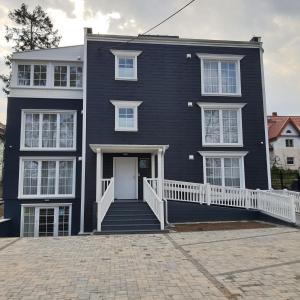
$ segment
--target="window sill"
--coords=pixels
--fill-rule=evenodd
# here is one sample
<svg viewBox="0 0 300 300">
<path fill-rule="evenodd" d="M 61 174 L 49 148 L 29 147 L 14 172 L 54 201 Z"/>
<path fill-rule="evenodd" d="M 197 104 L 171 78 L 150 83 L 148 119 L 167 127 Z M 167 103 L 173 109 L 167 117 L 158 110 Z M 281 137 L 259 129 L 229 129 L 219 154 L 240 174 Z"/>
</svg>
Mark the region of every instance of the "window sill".
<svg viewBox="0 0 300 300">
<path fill-rule="evenodd" d="M 120 81 L 138 81 L 138 78 L 127 78 L 115 77 L 115 80 Z"/>
<path fill-rule="evenodd" d="M 84 89 L 81 87 L 65 87 L 47 86 L 21 86 L 17 85 L 19 86 L 12 86 L 9 88 L 14 89 L 36 89 L 53 90 L 70 90 L 81 91 Z"/>
<path fill-rule="evenodd" d="M 27 148 L 21 147 L 19 150 L 19 151 L 30 152 L 48 152 L 76 152 L 76 148 Z"/>
<path fill-rule="evenodd" d="M 242 94 L 240 93 L 235 94 L 223 93 L 201 93 L 201 96 L 217 96 L 232 97 L 242 97 Z"/>
<path fill-rule="evenodd" d="M 245 145 L 241 144 L 223 144 L 219 143 L 217 144 L 202 144 L 203 147 L 242 147 Z"/>
<path fill-rule="evenodd" d="M 138 132 L 138 129 L 133 128 L 135 129 L 121 128 L 115 128 L 115 131 L 122 132 Z"/>
<path fill-rule="evenodd" d="M 45 200 L 45 199 L 49 200 L 62 199 L 74 199 L 75 197 L 75 195 L 73 194 L 71 195 L 37 195 L 20 195 L 19 194 L 18 199 L 22 200 L 23 199 L 31 199 L 36 200 L 41 199 Z"/>
</svg>

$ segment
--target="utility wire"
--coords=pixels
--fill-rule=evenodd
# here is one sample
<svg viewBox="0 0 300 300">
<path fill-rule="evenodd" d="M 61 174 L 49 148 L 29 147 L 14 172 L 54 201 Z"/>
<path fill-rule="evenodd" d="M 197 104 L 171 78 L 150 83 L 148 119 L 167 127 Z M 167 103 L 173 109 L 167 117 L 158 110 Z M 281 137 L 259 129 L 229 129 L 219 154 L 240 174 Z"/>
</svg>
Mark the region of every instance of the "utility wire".
<svg viewBox="0 0 300 300">
<path fill-rule="evenodd" d="M 145 35 L 161 25 L 176 15 L 190 5 L 197 0 L 191 0 L 191 1 L 187 3 L 187 4 L 182 7 L 165 19 L 156 25 L 152 27 L 146 31 L 141 34 L 140 34 L 136 37 L 135 37 L 128 41 L 126 42 L 128 43 L 132 42 L 134 40 L 138 39 L 140 35 Z"/>
</svg>

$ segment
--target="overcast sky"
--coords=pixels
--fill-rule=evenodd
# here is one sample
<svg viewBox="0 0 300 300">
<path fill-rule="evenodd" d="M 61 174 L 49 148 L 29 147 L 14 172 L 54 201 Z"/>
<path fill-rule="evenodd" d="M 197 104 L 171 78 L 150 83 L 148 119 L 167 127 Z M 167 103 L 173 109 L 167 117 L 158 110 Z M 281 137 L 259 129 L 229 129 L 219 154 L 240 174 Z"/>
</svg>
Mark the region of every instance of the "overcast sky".
<svg viewBox="0 0 300 300">
<path fill-rule="evenodd" d="M 265 52 L 264 57 L 267 103 L 268 114 L 275 110 L 280 114 L 287 114 L 300 115 L 300 0 L 295 0 L 198 0 L 172 19 L 155 30 L 150 34 L 165 34 L 191 38 L 249 40 L 253 35 L 262 36 Z M 26 2 L 32 10 L 38 3 L 46 10 L 62 37 L 61 46 L 83 44 L 83 27 L 92 27 L 94 33 L 125 34 L 135 35 L 142 32 L 156 24 L 189 1 L 187 0 L 38 0 L 30 0 Z M 10 25 L 7 15 L 9 11 L 20 6 L 23 1 L 13 0 L 0 0 L 0 73 L 8 72 L 3 63 L 3 56 L 11 52 L 11 45 L 7 44 L 4 38 L 5 30 L 4 25 Z M 6 96 L 0 92 L 0 121 L 6 122 Z"/>
</svg>

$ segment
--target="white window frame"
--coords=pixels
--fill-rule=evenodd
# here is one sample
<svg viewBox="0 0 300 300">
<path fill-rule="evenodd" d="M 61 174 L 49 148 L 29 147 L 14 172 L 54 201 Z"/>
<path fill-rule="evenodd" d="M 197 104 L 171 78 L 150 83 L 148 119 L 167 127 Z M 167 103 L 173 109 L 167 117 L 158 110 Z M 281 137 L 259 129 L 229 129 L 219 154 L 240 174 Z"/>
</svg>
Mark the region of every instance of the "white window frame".
<svg viewBox="0 0 300 300">
<path fill-rule="evenodd" d="M 110 100 L 110 101 L 115 107 L 115 131 L 122 131 L 137 132 L 138 130 L 138 107 L 141 105 L 142 101 L 132 101 L 114 100 Z M 133 128 L 121 127 L 119 125 L 119 109 L 121 108 L 132 108 L 134 112 L 134 126 Z"/>
<path fill-rule="evenodd" d="M 84 79 L 83 72 L 83 65 L 77 62 L 55 61 L 37 61 L 29 60 L 31 61 L 21 60 L 16 62 L 12 62 L 12 73 L 11 88 L 22 89 L 46 89 L 69 90 L 83 90 Z M 34 80 L 34 65 L 46 65 L 47 69 L 46 86 L 40 86 L 34 85 L 33 78 Z M 54 66 L 67 66 L 67 86 L 54 86 Z M 30 85 L 18 85 L 18 65 L 30 65 Z M 82 67 L 82 87 L 70 87 L 70 67 L 74 67 Z"/>
<path fill-rule="evenodd" d="M 294 139 L 292 138 L 286 138 L 285 141 L 285 147 L 288 148 L 294 148 Z M 291 141 L 291 146 L 290 144 Z"/>
<path fill-rule="evenodd" d="M 49 204 L 41 203 L 36 203 L 32 204 L 21 204 L 20 228 L 20 237 L 24 237 L 24 208 L 27 207 L 34 207 L 35 209 L 35 214 L 34 233 L 34 237 L 39 237 L 39 212 L 40 208 L 54 208 L 55 212 L 54 213 L 54 237 L 58 236 L 59 217 L 58 215 L 59 207 L 66 206 L 70 207 L 69 208 L 69 226 L 68 230 L 69 236 L 71 235 L 72 217 L 72 203 L 53 203 Z"/>
<path fill-rule="evenodd" d="M 110 50 L 115 57 L 115 80 L 135 81 L 139 80 L 138 79 L 137 74 L 137 58 L 142 52 L 143 51 L 127 50 L 114 50 L 112 49 Z M 133 77 L 121 77 L 119 74 L 119 59 L 123 57 L 128 57 L 133 59 L 134 75 Z"/>
<path fill-rule="evenodd" d="M 24 87 L 24 88 L 28 87 L 26 88 L 33 86 L 32 79 L 33 81 L 33 64 L 24 62 L 25 63 L 18 63 L 16 66 L 16 86 L 20 87 L 20 88 Z M 26 65 L 30 67 L 30 72 L 29 85 L 23 85 L 19 84 L 18 75 L 19 71 L 18 68 L 19 70 L 19 65 L 24 65 L 22 66 Z"/>
<path fill-rule="evenodd" d="M 295 157 L 289 156 L 287 156 L 286 159 L 286 165 L 291 166 L 293 166 L 295 163 Z M 293 159 L 293 163 L 288 163 L 288 159 L 291 158 Z"/>
<path fill-rule="evenodd" d="M 202 142 L 202 146 L 209 147 L 243 147 L 243 136 L 242 113 L 242 108 L 247 104 L 245 103 L 217 103 L 197 102 L 198 105 L 201 109 L 201 114 Z M 237 111 L 238 133 L 238 143 L 224 143 L 223 140 L 223 127 L 222 110 L 235 110 Z M 205 140 L 205 118 L 204 114 L 205 110 L 219 110 L 220 133 L 220 143 L 207 143 Z"/>
<path fill-rule="evenodd" d="M 56 199 L 69 198 L 67 199 L 75 198 L 76 184 L 76 157 L 57 157 L 53 156 L 49 157 L 31 156 L 21 156 L 19 160 L 19 172 L 18 195 L 18 199 Z M 55 183 L 55 194 L 46 195 L 40 193 L 41 185 L 41 161 L 56 161 L 56 177 L 57 179 Z M 37 195 L 23 195 L 24 169 L 24 161 L 31 160 L 38 161 L 38 165 L 37 188 Z M 59 184 L 59 161 L 73 161 L 73 172 L 72 193 L 70 194 L 58 194 Z"/>
<path fill-rule="evenodd" d="M 240 97 L 242 96 L 241 89 L 241 80 L 240 61 L 242 60 L 244 56 L 242 55 L 220 54 L 219 54 L 196 53 L 200 60 L 201 82 L 201 95 L 206 96 L 236 96 Z M 236 93 L 223 93 L 222 90 L 222 84 L 221 77 L 222 79 L 221 70 L 221 62 L 223 62 L 224 61 L 234 61 L 236 65 Z M 218 62 L 218 92 L 214 93 L 206 93 L 204 87 L 204 61 L 206 60 L 212 60 Z"/>
<path fill-rule="evenodd" d="M 214 151 L 216 152 L 210 151 L 198 151 L 198 152 L 203 158 L 203 176 L 204 184 L 207 184 L 206 169 L 206 158 L 221 158 L 221 170 L 222 186 L 226 187 L 225 186 L 225 182 L 224 165 L 224 158 L 238 158 L 240 161 L 240 188 L 245 188 L 245 175 L 244 162 L 244 158 L 248 153 L 248 151 Z"/>
<path fill-rule="evenodd" d="M 67 151 L 65 152 L 72 151 L 76 151 L 77 145 L 77 110 L 48 110 L 22 109 L 21 123 L 20 146 L 20 151 Z M 42 120 L 41 116 L 44 114 L 57 114 L 57 134 L 56 147 L 51 148 L 47 147 L 42 147 Z M 25 147 L 25 115 L 29 113 L 40 114 L 39 121 L 39 147 Z M 60 147 L 60 113 L 72 113 L 74 118 L 74 122 L 73 143 L 73 148 L 68 148 Z"/>
</svg>

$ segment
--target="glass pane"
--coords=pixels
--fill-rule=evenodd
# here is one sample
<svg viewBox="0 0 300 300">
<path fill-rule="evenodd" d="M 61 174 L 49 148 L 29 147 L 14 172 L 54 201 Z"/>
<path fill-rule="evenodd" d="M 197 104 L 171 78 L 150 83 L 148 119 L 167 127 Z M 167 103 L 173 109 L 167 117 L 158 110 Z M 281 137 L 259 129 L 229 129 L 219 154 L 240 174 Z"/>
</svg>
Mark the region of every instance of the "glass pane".
<svg viewBox="0 0 300 300">
<path fill-rule="evenodd" d="M 55 114 L 43 114 L 42 127 L 42 147 L 45 148 L 55 148 L 56 146 L 57 132 L 57 115 Z"/>
<path fill-rule="evenodd" d="M 207 93 L 218 93 L 219 91 L 218 69 L 218 61 L 210 60 L 205 60 L 203 61 L 203 65 L 204 71 L 203 69 L 204 80 L 203 78 L 204 86 L 204 92 Z"/>
<path fill-rule="evenodd" d="M 17 76 L 18 80 L 18 85 L 29 86 L 30 84 L 30 78 L 31 66 L 29 65 L 18 65 L 18 72 Z"/>
<path fill-rule="evenodd" d="M 204 111 L 205 135 L 205 142 L 208 143 L 220 143 L 220 125 L 219 114 L 219 110 L 206 110 Z"/>
<path fill-rule="evenodd" d="M 72 113 L 61 113 L 60 116 L 60 147 L 65 148 L 71 148 L 75 145 L 73 145 L 74 133 L 74 114 Z"/>
<path fill-rule="evenodd" d="M 60 87 L 64 87 L 67 86 L 67 66 L 55 66 L 54 69 L 54 86 Z"/>
<path fill-rule="evenodd" d="M 132 108 L 119 108 L 119 127 L 122 128 L 134 128 L 135 124 L 134 113 L 134 109 Z"/>
<path fill-rule="evenodd" d="M 23 233 L 24 237 L 34 237 L 34 233 L 35 217 L 35 208 L 33 207 L 24 207 L 24 212 L 23 210 L 24 217 L 23 222 Z"/>
<path fill-rule="evenodd" d="M 238 117 L 238 111 L 236 110 L 224 110 L 222 111 L 223 125 L 223 142 L 226 143 L 238 143 Z"/>
<path fill-rule="evenodd" d="M 26 195 L 36 195 L 37 193 L 37 188 L 38 168 L 38 163 L 37 161 L 29 160 L 25 160 L 23 164 L 24 169 L 23 170 L 23 194 Z"/>
<path fill-rule="evenodd" d="M 238 158 L 224 158 L 224 168 L 225 182 L 225 186 L 238 187 L 240 187 L 240 159 Z"/>
<path fill-rule="evenodd" d="M 120 57 L 119 60 L 119 77 L 124 78 L 133 78 L 135 77 L 134 70 L 134 59 L 136 58 L 128 57 Z"/>
<path fill-rule="evenodd" d="M 59 194 L 62 195 L 71 195 L 73 192 L 73 161 L 60 161 L 59 164 Z"/>
<path fill-rule="evenodd" d="M 222 179 L 221 162 L 221 158 L 206 158 L 206 179 L 208 183 L 215 185 L 222 185 Z"/>
<path fill-rule="evenodd" d="M 59 207 L 59 217 L 58 234 L 60 236 L 65 236 L 69 235 L 69 206 L 63 206 Z"/>
<path fill-rule="evenodd" d="M 221 77 L 222 89 L 222 93 L 233 93 L 233 94 L 237 93 L 237 85 L 236 68 L 236 64 L 238 64 L 234 61 L 224 61 L 222 62 L 221 63 Z"/>
<path fill-rule="evenodd" d="M 33 79 L 34 77 L 33 84 L 36 86 L 44 86 L 46 85 L 47 71 L 47 66 L 45 65 L 34 65 L 34 70 Z"/>
<path fill-rule="evenodd" d="M 54 234 L 54 208 L 40 208 L 39 228 L 39 236 L 43 237 L 44 236 L 53 236 Z"/>
<path fill-rule="evenodd" d="M 39 147 L 39 114 L 27 113 L 25 115 L 25 133 L 24 131 L 25 138 L 24 143 L 25 147 L 31 147 L 29 148 L 35 147 Z"/>
<path fill-rule="evenodd" d="M 46 195 L 51 195 L 55 194 L 55 189 L 56 169 L 56 162 L 54 161 L 42 161 L 41 178 L 41 194 Z"/>
<path fill-rule="evenodd" d="M 70 86 L 73 87 L 82 87 L 82 67 L 72 66 L 70 68 Z"/>
</svg>

